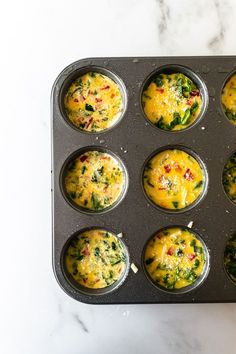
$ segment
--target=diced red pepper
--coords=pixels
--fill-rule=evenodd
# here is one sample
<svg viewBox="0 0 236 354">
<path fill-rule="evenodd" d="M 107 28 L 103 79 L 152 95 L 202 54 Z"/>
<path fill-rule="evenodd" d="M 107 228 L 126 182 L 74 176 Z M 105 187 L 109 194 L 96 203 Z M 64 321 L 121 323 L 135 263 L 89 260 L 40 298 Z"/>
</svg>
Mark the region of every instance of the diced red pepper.
<svg viewBox="0 0 236 354">
<path fill-rule="evenodd" d="M 192 104 L 192 100 L 188 99 L 186 103 L 188 103 L 186 104 L 191 106 Z"/>
<path fill-rule="evenodd" d="M 113 92 L 110 97 L 113 98 L 115 97 L 115 94 Z"/>
<path fill-rule="evenodd" d="M 95 101 L 97 102 L 101 102 L 104 101 L 100 98 L 95 98 Z"/>
<path fill-rule="evenodd" d="M 164 93 L 164 89 L 162 88 L 157 88 L 156 90 L 160 93 L 162 93 L 160 94 Z"/>
<path fill-rule="evenodd" d="M 89 278 L 83 278 L 83 282 L 86 283 L 88 279 Z"/>
<path fill-rule="evenodd" d="M 174 166 L 175 170 L 179 172 L 183 171 L 182 170 L 182 169 L 178 163 L 176 162 L 175 161 Z"/>
<path fill-rule="evenodd" d="M 193 260 L 196 256 L 195 254 L 188 254 L 187 257 L 189 260 Z"/>
<path fill-rule="evenodd" d="M 85 247 L 85 248 L 81 253 L 86 256 L 89 256 L 90 254 L 90 252 L 88 246 Z"/>
<path fill-rule="evenodd" d="M 105 90 L 110 88 L 110 86 L 108 85 L 103 87 L 102 86 L 101 90 Z"/>
<path fill-rule="evenodd" d="M 189 181 L 194 179 L 194 176 L 189 168 L 188 168 L 185 173 L 184 176 L 185 179 Z"/>
<path fill-rule="evenodd" d="M 80 101 L 76 98 L 75 97 L 74 102 L 78 102 Z"/>
<path fill-rule="evenodd" d="M 200 95 L 199 90 L 194 90 L 189 94 L 192 96 L 199 96 Z"/>
<path fill-rule="evenodd" d="M 174 253 L 174 248 L 172 247 L 170 247 L 167 252 L 167 256 L 168 255 L 172 256 Z"/>
<path fill-rule="evenodd" d="M 168 164 L 164 166 L 165 172 L 168 173 L 171 171 L 171 167 L 170 164 Z"/>
<path fill-rule="evenodd" d="M 87 129 L 92 122 L 93 120 L 92 116 L 87 123 L 86 126 Z"/>
<path fill-rule="evenodd" d="M 87 160 L 88 156 L 86 155 L 84 155 L 80 157 L 80 161 L 83 162 Z"/>
</svg>

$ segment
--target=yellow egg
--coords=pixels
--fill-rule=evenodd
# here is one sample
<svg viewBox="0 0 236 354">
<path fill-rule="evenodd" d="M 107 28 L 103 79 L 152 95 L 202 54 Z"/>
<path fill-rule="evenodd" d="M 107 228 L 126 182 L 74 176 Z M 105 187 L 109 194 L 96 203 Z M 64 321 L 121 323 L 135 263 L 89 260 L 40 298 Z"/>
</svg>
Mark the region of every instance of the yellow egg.
<svg viewBox="0 0 236 354">
<path fill-rule="evenodd" d="M 186 228 L 172 227 L 174 228 L 168 228 L 156 234 L 149 242 L 145 250 L 144 259 L 145 268 L 154 283 L 168 289 L 180 289 L 193 284 L 203 273 L 206 257 L 203 245 L 199 239 L 195 235 Z"/>
<path fill-rule="evenodd" d="M 95 289 L 104 288 L 111 285 L 120 279 L 124 272 L 126 265 L 126 255 L 121 243 L 115 235 L 104 230 L 98 229 L 91 229 L 93 230 L 86 231 L 72 239 L 65 254 L 65 264 L 67 272 L 70 274 L 77 283 L 85 287 Z"/>
<path fill-rule="evenodd" d="M 225 191 L 228 196 L 232 201 L 232 202 L 236 204 L 236 151 L 229 159 L 226 164 L 223 171 L 223 184 Z"/>
<path fill-rule="evenodd" d="M 110 154 L 98 151 L 87 151 L 69 163 L 65 176 L 65 187 L 68 197 L 77 205 L 83 208 L 93 210 L 102 210 L 107 208 L 116 202 L 123 192 L 125 185 L 125 174 L 119 162 L 112 156 Z"/>
<path fill-rule="evenodd" d="M 231 122 L 232 124 L 236 125 L 236 74 L 234 74 L 227 82 L 223 89 L 221 97 L 221 101 L 225 112 L 228 118 Z"/>
<path fill-rule="evenodd" d="M 122 96 L 118 85 L 110 78 L 100 73 L 94 72 L 88 72 L 75 80 L 69 88 L 65 96 L 64 101 L 65 110 L 68 118 L 73 125 L 84 131 L 93 132 L 98 132 L 112 127 L 117 121 L 119 119 L 124 108 L 123 105 Z"/>
<path fill-rule="evenodd" d="M 184 151 L 176 149 L 171 150 L 166 150 L 156 154 L 147 164 L 144 169 L 143 180 L 144 189 L 148 197 L 157 205 L 166 209 L 170 209 L 179 210 L 189 206 L 196 201 L 196 200 L 201 194 L 204 188 L 205 180 L 204 172 L 197 160 L 193 157 Z"/>
<path fill-rule="evenodd" d="M 236 256 L 235 258 L 236 250 L 236 234 L 233 234 L 227 242 L 224 253 L 224 262 L 225 268 L 228 274 L 232 280 L 236 283 Z"/>
<path fill-rule="evenodd" d="M 161 129 L 166 130 L 182 130 L 194 123 L 200 113 L 202 105 L 202 99 L 199 90 L 189 78 L 180 73 L 175 73 L 173 74 L 160 74 L 154 78 L 144 91 L 142 97 L 142 102 L 144 111 L 148 119 L 155 125 Z"/>
</svg>

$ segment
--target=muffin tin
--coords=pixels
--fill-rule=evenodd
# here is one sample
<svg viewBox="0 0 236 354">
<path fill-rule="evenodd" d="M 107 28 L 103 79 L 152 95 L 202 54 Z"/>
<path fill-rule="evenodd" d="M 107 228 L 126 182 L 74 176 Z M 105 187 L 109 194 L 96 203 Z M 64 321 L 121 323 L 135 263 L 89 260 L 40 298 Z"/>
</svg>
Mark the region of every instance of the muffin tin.
<svg viewBox="0 0 236 354">
<path fill-rule="evenodd" d="M 217 302 L 234 302 L 236 298 L 236 286 L 227 276 L 223 261 L 226 242 L 235 229 L 236 223 L 236 207 L 225 194 L 222 184 L 222 174 L 225 163 L 236 149 L 236 127 L 231 124 L 221 108 L 221 92 L 226 79 L 236 70 L 236 57 L 142 57 L 140 58 L 95 58 L 79 60 L 65 68 L 55 81 L 52 93 L 52 194 L 53 232 L 53 265 L 56 278 L 64 291 L 76 300 L 92 304 L 170 303 Z M 201 236 L 208 250 L 207 274 L 201 284 L 197 284 L 188 291 L 179 293 L 164 292 L 152 284 L 145 274 L 142 255 L 145 245 L 152 235 L 162 228 L 179 225 L 186 226 L 193 220 L 192 230 Z M 181 212 L 172 212 L 159 209 L 152 205 L 145 196 L 142 184 L 142 173 L 145 162 L 154 152 L 163 148 L 167 149 L 178 146 L 198 157 L 204 165 L 208 178 L 208 186 L 204 193 L 204 197 L 194 206 Z M 127 248 L 129 271 L 118 285 L 96 294 L 77 287 L 69 281 L 65 273 L 63 255 L 69 239 L 76 233 L 94 227 L 105 229 L 116 234 L 123 234 L 122 241 Z M 63 184 L 63 176 L 64 166 L 77 151 L 88 147 L 113 153 L 121 160 L 125 168 L 128 180 L 124 197 L 113 207 L 98 213 L 79 210 L 69 203 L 64 193 Z M 151 76 L 162 69 L 184 73 L 197 83 L 203 99 L 203 108 L 200 116 L 192 126 L 180 131 L 164 131 L 152 125 L 145 117 L 141 102 L 142 91 Z M 74 127 L 66 117 L 63 105 L 63 98 L 71 82 L 87 71 L 98 71 L 110 77 L 118 83 L 122 92 L 125 110 L 118 123 L 108 130 L 96 133 L 83 132 Z M 130 268 L 130 263 L 134 263 L 139 269 L 135 274 Z"/>
</svg>

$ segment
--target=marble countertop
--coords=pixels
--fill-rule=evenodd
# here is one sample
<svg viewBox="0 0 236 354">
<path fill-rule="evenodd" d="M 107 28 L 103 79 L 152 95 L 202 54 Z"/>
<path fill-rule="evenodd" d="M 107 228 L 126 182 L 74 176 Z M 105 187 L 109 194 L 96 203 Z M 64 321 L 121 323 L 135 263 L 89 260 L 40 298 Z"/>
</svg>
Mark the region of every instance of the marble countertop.
<svg viewBox="0 0 236 354">
<path fill-rule="evenodd" d="M 175 305 L 91 306 L 79 303 L 68 297 L 59 287 L 54 277 L 51 261 L 50 140 L 50 93 L 53 82 L 61 70 L 70 63 L 83 57 L 110 56 L 214 55 L 236 55 L 235 31 L 236 2 L 232 0 L 197 0 L 172 0 L 98 0 L 19 1 L 11 0 L 1 5 L 1 112 L 0 148 L 2 173 L 0 174 L 1 192 L 1 253 L 0 332 L 1 354 L 146 354 L 233 353 L 235 344 L 236 304 Z"/>
</svg>

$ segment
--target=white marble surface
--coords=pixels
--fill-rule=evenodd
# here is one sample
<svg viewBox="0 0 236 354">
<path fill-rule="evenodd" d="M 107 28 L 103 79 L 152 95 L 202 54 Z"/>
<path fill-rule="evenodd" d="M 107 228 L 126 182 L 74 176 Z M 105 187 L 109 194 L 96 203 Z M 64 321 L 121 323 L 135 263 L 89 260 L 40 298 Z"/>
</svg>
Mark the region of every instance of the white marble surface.
<svg viewBox="0 0 236 354">
<path fill-rule="evenodd" d="M 1 169 L 0 177 L 1 189 L 1 238 L 0 345 L 2 354 L 144 354 L 235 353 L 236 304 L 124 306 L 90 306 L 78 303 L 62 292 L 54 278 L 51 262 L 50 153 L 50 112 L 49 103 L 51 86 L 58 73 L 68 64 L 80 58 L 92 56 L 202 55 L 236 54 L 235 31 L 236 2 L 232 0 L 175 0 L 118 0 L 70 0 L 10 1 L 1 2 L 0 20 L 1 34 L 1 112 L 0 143 Z"/>
</svg>

